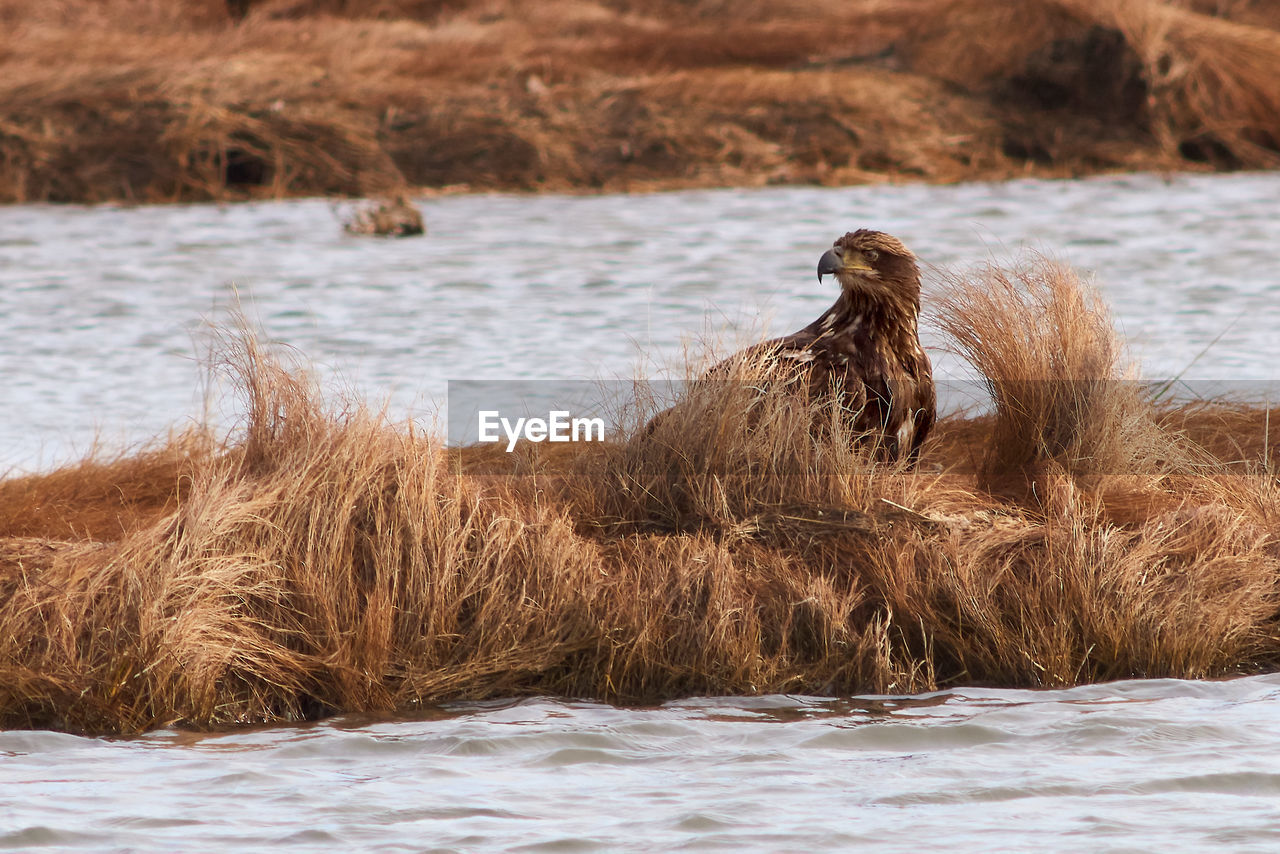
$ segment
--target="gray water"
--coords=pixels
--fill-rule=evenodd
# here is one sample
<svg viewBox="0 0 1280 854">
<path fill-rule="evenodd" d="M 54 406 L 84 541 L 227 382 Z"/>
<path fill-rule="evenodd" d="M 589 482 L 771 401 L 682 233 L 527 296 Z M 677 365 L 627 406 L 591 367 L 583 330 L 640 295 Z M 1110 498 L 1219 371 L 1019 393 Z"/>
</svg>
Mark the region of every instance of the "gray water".
<svg viewBox="0 0 1280 854">
<path fill-rule="evenodd" d="M 451 379 L 627 378 L 680 373 L 686 344 L 792 331 L 815 317 L 834 295 L 814 280 L 815 259 L 843 231 L 865 225 L 896 233 L 934 270 L 1013 259 L 1030 246 L 1094 274 L 1147 375 L 1206 380 L 1273 380 L 1280 362 L 1280 174 L 898 187 L 691 192 L 629 197 L 467 196 L 424 201 L 430 234 L 422 240 L 381 241 L 343 236 L 336 208 L 319 201 L 130 209 L 26 206 L 0 210 L 0 472 L 29 470 L 76 458 L 96 442 L 119 449 L 203 418 L 233 428 L 237 412 L 205 365 L 237 306 L 268 338 L 293 349 L 332 385 L 388 407 L 393 417 L 431 420 Z M 443 707 L 409 720 L 336 719 L 312 725 L 203 734 L 163 731 L 132 739 L 96 739 L 46 732 L 0 732 L 0 848 L 133 851 L 322 850 L 916 850 L 1280 851 L 1280 676 L 1207 683 L 1153 680 L 1044 692 L 967 689 L 917 697 L 696 699 L 643 710 L 553 699 Z M 961 376 L 964 366 L 935 350 L 939 375 Z"/>
<path fill-rule="evenodd" d="M 828 851 L 1274 851 L 1280 848 L 1279 676 L 1210 683 L 1149 680 L 1044 692 L 969 689 L 910 698 L 819 699 L 778 696 L 744 699 L 699 699 L 639 710 L 548 699 L 450 706 L 418 719 L 390 721 L 338 718 L 311 725 L 205 735 L 166 731 L 128 740 L 93 739 L 54 733 L 0 732 L 0 848 L 159 851 L 331 850 L 564 852 L 701 850 Z"/>
<path fill-rule="evenodd" d="M 816 283 L 816 258 L 844 231 L 867 225 L 896 234 L 932 268 L 961 269 L 990 260 L 1007 264 L 1028 249 L 1042 251 L 1095 276 L 1146 374 L 1208 380 L 1275 379 L 1280 355 L 1276 302 L 1280 295 L 1280 174 L 1162 178 L 1145 175 L 1075 181 L 823 189 L 732 190 L 593 197 L 464 196 L 428 200 L 423 206 L 430 233 L 425 239 L 386 241 L 345 236 L 339 226 L 342 211 L 324 201 L 138 208 L 21 206 L 0 210 L 0 470 L 43 468 L 78 457 L 96 443 L 120 449 L 197 420 L 233 427 L 236 407 L 206 369 L 215 327 L 227 328 L 237 307 L 265 335 L 290 346 L 335 386 L 429 424 L 444 401 L 447 380 L 602 379 L 682 375 L 686 350 L 713 341 L 724 347 L 805 326 L 834 300 L 834 283 Z M 965 374 L 956 360 L 933 350 L 941 378 Z"/>
</svg>

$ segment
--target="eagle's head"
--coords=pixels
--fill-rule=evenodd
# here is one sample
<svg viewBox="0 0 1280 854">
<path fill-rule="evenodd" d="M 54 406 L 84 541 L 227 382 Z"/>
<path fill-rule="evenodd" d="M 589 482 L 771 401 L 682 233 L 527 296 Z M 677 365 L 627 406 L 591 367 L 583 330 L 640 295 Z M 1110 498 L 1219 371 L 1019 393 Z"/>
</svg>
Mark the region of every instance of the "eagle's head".
<svg viewBox="0 0 1280 854">
<path fill-rule="evenodd" d="M 919 270 L 914 254 L 897 238 L 879 231 L 861 229 L 846 234 L 835 241 L 833 247 L 821 256 L 816 270 L 820 283 L 824 274 L 833 273 L 846 293 L 887 303 L 918 309 L 920 290 Z"/>
</svg>

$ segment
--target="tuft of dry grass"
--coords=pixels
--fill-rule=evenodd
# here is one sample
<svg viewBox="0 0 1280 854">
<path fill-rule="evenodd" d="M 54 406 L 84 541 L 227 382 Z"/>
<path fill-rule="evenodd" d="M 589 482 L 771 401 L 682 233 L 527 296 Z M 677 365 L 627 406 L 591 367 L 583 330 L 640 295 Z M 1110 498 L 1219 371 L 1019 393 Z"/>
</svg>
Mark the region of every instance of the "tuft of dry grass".
<svg viewBox="0 0 1280 854">
<path fill-rule="evenodd" d="M 1280 666 L 1280 497 L 1270 460 L 1270 412 L 1241 404 L 1156 405 L 1119 383 L 1120 350 L 1097 298 L 1065 267 L 1035 259 L 1013 270 L 991 268 L 956 278 L 938 320 L 986 378 L 996 403 L 992 414 L 943 418 L 917 470 L 877 463 L 853 450 L 839 418 L 809 400 L 759 392 L 758 366 L 744 365 L 735 382 L 698 384 L 652 429 L 633 428 L 614 441 L 495 454 L 492 446 L 453 448 L 356 405 L 329 406 L 304 371 L 288 368 L 247 334 L 231 339 L 225 355 L 243 396 L 246 423 L 225 443 L 183 436 L 159 450 L 0 483 L 0 725 L 104 732 L 308 719 L 340 711 L 397 712 L 448 699 L 551 693 L 636 703 L 697 694 L 915 692 L 949 685 L 1058 686 L 1131 676 L 1216 677 Z M 1002 492 L 994 475 L 1014 473 L 1035 485 L 1031 491 Z"/>
<path fill-rule="evenodd" d="M 937 300 L 938 325 L 957 349 L 980 372 L 995 407 L 990 443 L 979 470 L 985 484 L 1019 475 L 1034 476 L 1050 466 L 1075 476 L 1156 473 L 1174 466 L 1180 451 L 1172 435 L 1159 428 L 1134 367 L 1125 363 L 1123 348 L 1100 296 L 1078 280 L 1071 268 L 1038 256 L 1011 270 L 991 265 L 972 274 L 950 276 Z"/>
</svg>

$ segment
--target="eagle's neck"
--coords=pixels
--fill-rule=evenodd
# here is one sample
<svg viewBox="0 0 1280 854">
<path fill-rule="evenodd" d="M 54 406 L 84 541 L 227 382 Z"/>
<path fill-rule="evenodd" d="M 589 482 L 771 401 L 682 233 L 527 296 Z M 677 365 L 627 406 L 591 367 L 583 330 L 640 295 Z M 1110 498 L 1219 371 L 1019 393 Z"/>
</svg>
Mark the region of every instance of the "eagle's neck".
<svg viewBox="0 0 1280 854">
<path fill-rule="evenodd" d="M 919 307 L 916 301 L 907 299 L 897 300 L 880 298 L 857 290 L 843 289 L 837 301 L 805 330 L 818 338 L 827 340 L 834 344 L 844 340 L 858 347 L 874 343 L 890 352 L 909 353 L 918 345 L 918 323 Z"/>
</svg>

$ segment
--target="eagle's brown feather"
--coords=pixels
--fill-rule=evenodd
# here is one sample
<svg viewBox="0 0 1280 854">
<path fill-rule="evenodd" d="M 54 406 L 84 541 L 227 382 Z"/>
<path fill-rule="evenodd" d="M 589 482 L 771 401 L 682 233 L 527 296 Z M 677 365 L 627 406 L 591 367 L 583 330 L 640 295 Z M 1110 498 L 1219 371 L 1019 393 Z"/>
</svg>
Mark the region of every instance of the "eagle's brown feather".
<svg viewBox="0 0 1280 854">
<path fill-rule="evenodd" d="M 843 411 L 853 415 L 853 430 L 870 439 L 880 457 L 892 460 L 905 456 L 914 461 L 935 420 L 936 398 L 930 361 L 919 342 L 920 278 L 915 256 L 898 240 L 884 233 L 864 229 L 849 233 L 838 239 L 819 264 L 819 280 L 825 272 L 834 272 L 842 287 L 837 301 L 817 319 L 798 332 L 754 346 L 717 365 L 707 376 L 724 375 L 734 363 L 767 361 L 786 371 L 788 382 L 804 381 L 811 395 L 836 393 Z"/>
</svg>

